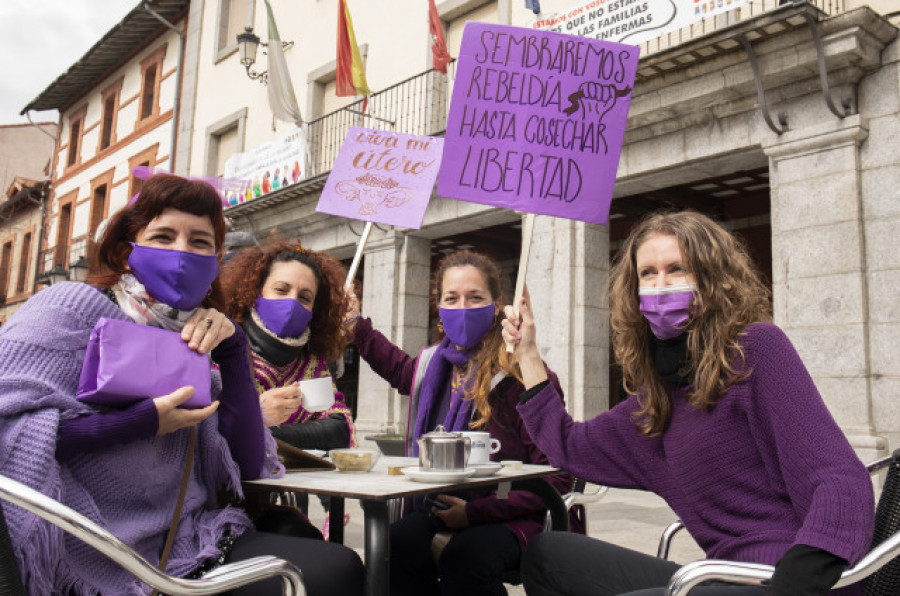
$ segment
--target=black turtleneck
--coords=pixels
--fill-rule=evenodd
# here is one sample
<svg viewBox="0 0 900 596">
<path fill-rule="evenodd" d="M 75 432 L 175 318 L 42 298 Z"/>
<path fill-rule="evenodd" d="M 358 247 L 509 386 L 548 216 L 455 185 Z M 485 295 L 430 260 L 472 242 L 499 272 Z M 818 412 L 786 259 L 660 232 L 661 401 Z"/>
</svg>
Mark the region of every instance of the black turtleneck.
<svg viewBox="0 0 900 596">
<path fill-rule="evenodd" d="M 286 344 L 259 326 L 249 314 L 242 323 L 251 350 L 272 364 L 278 367 L 285 366 L 297 358 L 304 346 Z"/>
<path fill-rule="evenodd" d="M 687 351 L 687 334 L 684 333 L 677 337 L 665 340 L 653 337 L 654 345 L 654 362 L 656 371 L 665 387 L 678 387 L 690 384 L 692 379 L 690 373 L 687 369 L 688 360 Z"/>
</svg>

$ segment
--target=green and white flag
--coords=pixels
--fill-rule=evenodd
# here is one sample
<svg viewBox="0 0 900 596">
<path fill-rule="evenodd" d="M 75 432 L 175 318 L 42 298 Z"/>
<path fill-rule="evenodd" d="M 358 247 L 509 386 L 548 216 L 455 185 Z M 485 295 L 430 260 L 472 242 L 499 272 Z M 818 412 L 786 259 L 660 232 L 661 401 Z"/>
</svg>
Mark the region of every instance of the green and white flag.
<svg viewBox="0 0 900 596">
<path fill-rule="evenodd" d="M 268 98 L 270 107 L 275 117 L 280 120 L 294 123 L 299 126 L 303 121 L 294 91 L 284 54 L 280 37 L 269 1 L 266 0 L 266 4 L 268 19 L 268 40 L 267 44 L 268 58 Z"/>
</svg>

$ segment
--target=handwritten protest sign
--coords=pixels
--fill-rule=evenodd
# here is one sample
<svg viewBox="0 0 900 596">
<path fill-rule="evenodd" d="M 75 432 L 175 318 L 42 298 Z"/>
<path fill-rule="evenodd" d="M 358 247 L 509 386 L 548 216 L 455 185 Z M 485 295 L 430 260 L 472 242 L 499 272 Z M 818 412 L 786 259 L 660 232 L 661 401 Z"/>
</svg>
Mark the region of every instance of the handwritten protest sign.
<svg viewBox="0 0 900 596">
<path fill-rule="evenodd" d="M 602 224 L 607 220 L 638 59 L 636 47 L 557 33 L 469 21 L 464 30 L 445 138 L 445 149 L 438 180 L 438 193 L 442 196 L 533 213 L 545 214 Z"/>
<path fill-rule="evenodd" d="M 382 131 L 358 127 L 350 127 L 321 194 L 317 207 L 317 211 L 347 218 L 417 229 L 421 227 L 424 214 L 431 196 L 441 159 L 442 138 Z"/>
<path fill-rule="evenodd" d="M 549 15 L 543 15 L 531 23 L 532 28 L 567 33 L 604 40 L 637 44 L 688 25 L 701 19 L 725 12 L 746 3 L 748 0 L 586 0 L 563 11 Z"/>
</svg>

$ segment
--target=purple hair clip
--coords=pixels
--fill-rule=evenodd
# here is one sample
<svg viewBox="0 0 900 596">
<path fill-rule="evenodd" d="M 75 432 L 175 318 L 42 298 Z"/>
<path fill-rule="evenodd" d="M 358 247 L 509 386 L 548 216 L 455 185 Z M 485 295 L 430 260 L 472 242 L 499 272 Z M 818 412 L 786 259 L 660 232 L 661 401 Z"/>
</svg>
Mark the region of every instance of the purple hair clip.
<svg viewBox="0 0 900 596">
<path fill-rule="evenodd" d="M 232 178 L 228 178 L 212 176 L 203 176 L 199 177 L 183 176 L 185 180 L 197 181 L 205 183 L 212 187 L 219 195 L 222 201 L 223 206 L 227 207 L 230 205 L 225 197 L 230 193 L 243 194 L 250 185 L 250 181 Z M 132 168 L 132 173 L 136 179 L 145 180 L 157 174 L 168 175 L 173 175 L 172 173 L 164 169 L 141 165 Z M 128 200 L 128 205 L 132 205 L 141 193 L 137 193 Z"/>
</svg>

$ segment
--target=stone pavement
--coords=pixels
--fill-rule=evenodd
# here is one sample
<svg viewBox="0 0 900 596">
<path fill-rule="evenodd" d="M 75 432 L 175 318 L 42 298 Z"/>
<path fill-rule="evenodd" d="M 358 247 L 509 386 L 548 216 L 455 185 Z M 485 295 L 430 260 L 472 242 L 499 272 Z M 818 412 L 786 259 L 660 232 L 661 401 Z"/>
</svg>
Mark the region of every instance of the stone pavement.
<svg viewBox="0 0 900 596">
<path fill-rule="evenodd" d="M 588 505 L 588 532 L 590 536 L 643 552 L 655 555 L 659 538 L 663 530 L 676 517 L 670 508 L 659 498 L 652 494 L 639 491 L 610 489 L 602 499 Z M 348 500 L 344 508 L 351 518 L 345 530 L 345 544 L 359 552 L 361 557 L 363 552 L 363 513 L 358 501 Z M 687 533 L 683 531 L 676 536 L 669 558 L 681 564 L 702 558 L 703 553 Z M 310 518 L 320 529 L 324 522 L 324 513 L 317 498 L 312 498 L 310 504 Z M 509 588 L 509 596 L 524 596 L 525 591 L 519 586 Z"/>
</svg>

